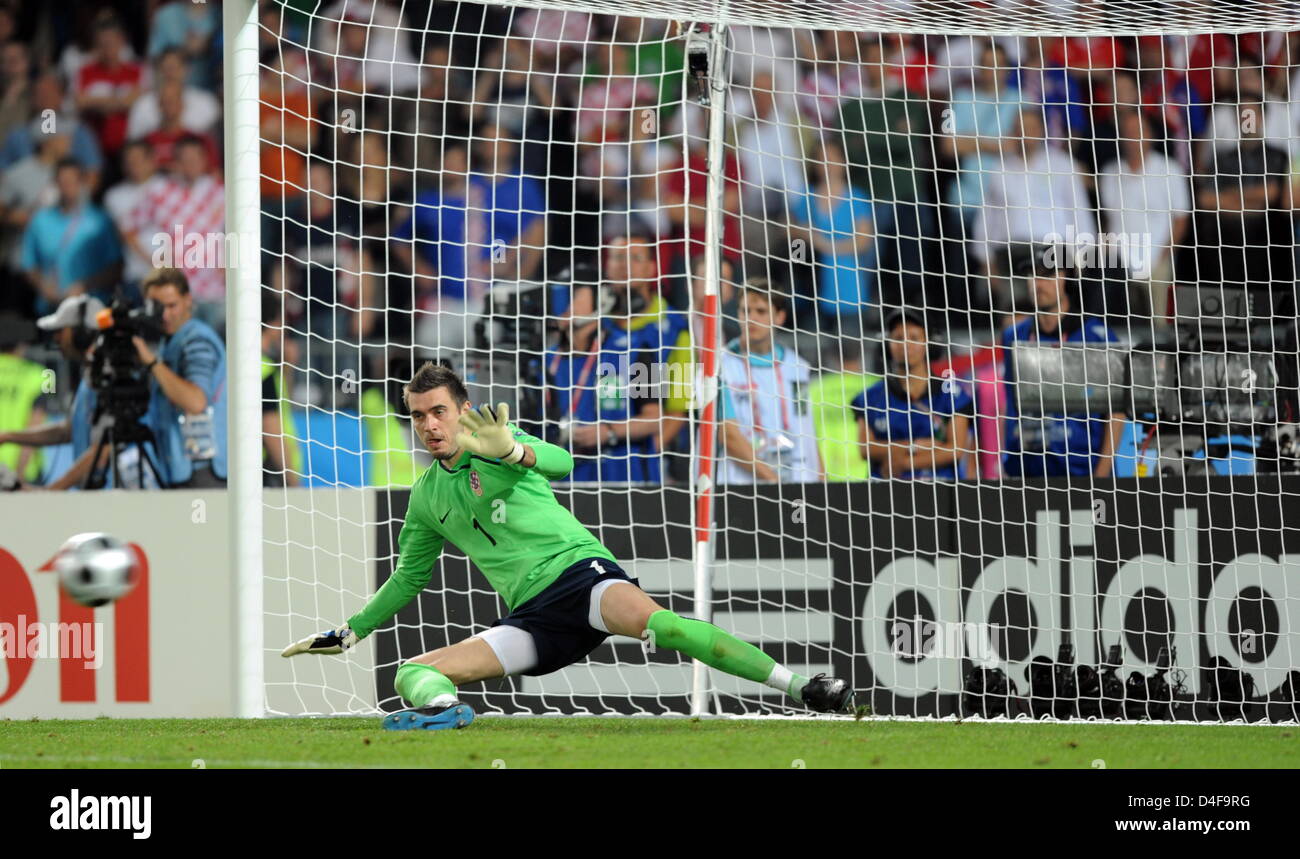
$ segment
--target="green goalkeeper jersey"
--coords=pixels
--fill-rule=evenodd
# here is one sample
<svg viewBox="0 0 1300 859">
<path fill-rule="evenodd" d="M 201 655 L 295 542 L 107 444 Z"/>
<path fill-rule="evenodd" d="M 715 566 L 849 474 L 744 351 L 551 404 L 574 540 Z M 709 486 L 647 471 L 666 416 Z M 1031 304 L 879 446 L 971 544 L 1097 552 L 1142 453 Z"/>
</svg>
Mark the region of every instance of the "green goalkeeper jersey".
<svg viewBox="0 0 1300 859">
<path fill-rule="evenodd" d="M 511 610 L 532 598 L 556 580 L 565 569 L 586 558 L 604 558 L 614 562 L 612 554 L 554 497 L 549 481 L 567 476 L 574 465 L 570 453 L 510 426 L 514 439 L 533 448 L 537 462 L 530 468 L 463 452 L 453 464 L 441 462 L 425 470 L 412 487 L 406 518 L 398 538 L 399 560 L 391 577 L 347 624 L 360 639 L 368 636 L 420 593 L 432 578 L 432 568 L 448 539 L 466 554 Z"/>
</svg>

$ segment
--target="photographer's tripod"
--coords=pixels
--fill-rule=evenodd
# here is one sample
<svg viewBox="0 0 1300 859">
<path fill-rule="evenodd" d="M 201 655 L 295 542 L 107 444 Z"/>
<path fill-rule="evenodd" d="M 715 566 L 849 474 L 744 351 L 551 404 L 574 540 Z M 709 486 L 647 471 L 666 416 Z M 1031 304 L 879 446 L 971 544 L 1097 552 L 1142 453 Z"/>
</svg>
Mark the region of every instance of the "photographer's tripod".
<svg viewBox="0 0 1300 859">
<path fill-rule="evenodd" d="M 157 442 L 152 430 L 137 420 L 125 420 L 119 425 L 116 415 L 106 408 L 97 417 L 91 438 L 92 459 L 90 468 L 83 483 L 83 489 L 99 489 L 106 485 L 107 472 L 111 469 L 114 488 L 128 489 L 132 488 L 147 489 L 145 471 L 147 467 L 152 474 L 157 488 L 167 486 L 158 468 L 148 453 L 147 443 L 157 450 Z M 138 477 L 137 485 L 133 487 L 125 484 L 119 461 L 122 454 L 133 447 L 138 455 L 137 473 Z M 104 451 L 109 451 L 109 462 L 100 467 L 99 462 Z"/>
</svg>

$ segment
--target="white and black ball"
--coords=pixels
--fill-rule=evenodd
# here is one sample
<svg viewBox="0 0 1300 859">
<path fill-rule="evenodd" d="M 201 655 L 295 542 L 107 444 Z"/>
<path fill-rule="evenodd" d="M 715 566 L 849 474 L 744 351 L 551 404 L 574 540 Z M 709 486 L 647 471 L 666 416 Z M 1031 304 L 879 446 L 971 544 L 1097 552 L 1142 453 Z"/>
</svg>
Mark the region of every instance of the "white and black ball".
<svg viewBox="0 0 1300 859">
<path fill-rule="evenodd" d="M 124 542 L 108 534 L 95 532 L 76 535 L 66 541 L 57 554 L 54 564 L 64 591 L 77 603 L 90 607 L 99 607 L 122 598 L 133 589 L 139 578 L 139 563 L 134 549 Z"/>
</svg>

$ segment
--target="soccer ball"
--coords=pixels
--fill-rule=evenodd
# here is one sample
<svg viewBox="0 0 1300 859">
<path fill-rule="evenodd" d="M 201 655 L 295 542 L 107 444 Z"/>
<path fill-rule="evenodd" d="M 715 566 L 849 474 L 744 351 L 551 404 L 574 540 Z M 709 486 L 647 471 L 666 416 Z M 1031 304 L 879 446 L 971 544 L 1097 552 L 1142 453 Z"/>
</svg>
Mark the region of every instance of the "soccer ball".
<svg viewBox="0 0 1300 859">
<path fill-rule="evenodd" d="M 139 579 L 138 558 L 133 548 L 117 538 L 107 534 L 95 532 L 75 535 L 65 542 L 56 556 L 54 564 L 64 591 L 77 603 L 90 607 L 98 607 L 121 598 L 131 591 Z"/>
</svg>

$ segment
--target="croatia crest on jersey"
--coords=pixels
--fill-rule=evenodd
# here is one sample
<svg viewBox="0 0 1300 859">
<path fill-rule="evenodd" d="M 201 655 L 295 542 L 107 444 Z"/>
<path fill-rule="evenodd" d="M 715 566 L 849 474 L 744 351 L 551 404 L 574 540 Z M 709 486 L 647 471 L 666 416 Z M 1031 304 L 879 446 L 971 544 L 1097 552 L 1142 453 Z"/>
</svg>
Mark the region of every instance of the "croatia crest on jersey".
<svg viewBox="0 0 1300 859">
<path fill-rule="evenodd" d="M 482 497 L 483 494 L 480 477 L 476 470 L 471 470 L 469 477 L 471 488 L 477 497 Z"/>
</svg>

